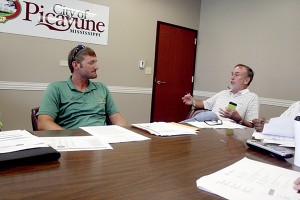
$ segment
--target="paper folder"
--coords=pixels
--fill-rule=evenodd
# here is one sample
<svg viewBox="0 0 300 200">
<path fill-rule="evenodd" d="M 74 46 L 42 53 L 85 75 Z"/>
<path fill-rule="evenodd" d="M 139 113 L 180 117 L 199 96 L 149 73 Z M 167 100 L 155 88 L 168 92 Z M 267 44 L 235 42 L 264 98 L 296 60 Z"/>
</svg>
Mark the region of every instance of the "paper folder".
<svg viewBox="0 0 300 200">
<path fill-rule="evenodd" d="M 0 156 L 0 169 L 1 167 L 12 166 L 16 166 L 32 164 L 37 163 L 52 161 L 58 160 L 59 159 L 61 155 L 58 151 L 53 148 L 49 146 L 50 147 L 43 147 L 28 149 L 13 152 L 5 153 L 1 153 Z"/>
</svg>

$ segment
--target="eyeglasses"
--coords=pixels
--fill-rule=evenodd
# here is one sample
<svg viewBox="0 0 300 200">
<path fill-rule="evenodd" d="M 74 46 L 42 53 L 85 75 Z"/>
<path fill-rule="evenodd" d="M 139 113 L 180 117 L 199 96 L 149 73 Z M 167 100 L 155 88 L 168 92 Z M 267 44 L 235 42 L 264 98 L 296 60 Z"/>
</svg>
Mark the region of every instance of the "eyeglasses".
<svg viewBox="0 0 300 200">
<path fill-rule="evenodd" d="M 218 119 L 220 120 L 210 121 L 204 121 L 206 124 L 210 126 L 221 125 L 223 124 L 222 120 Z"/>
<path fill-rule="evenodd" d="M 79 51 L 85 48 L 85 46 L 83 45 L 78 45 L 76 48 L 74 53 L 72 59 L 75 60 L 75 58 Z"/>
</svg>

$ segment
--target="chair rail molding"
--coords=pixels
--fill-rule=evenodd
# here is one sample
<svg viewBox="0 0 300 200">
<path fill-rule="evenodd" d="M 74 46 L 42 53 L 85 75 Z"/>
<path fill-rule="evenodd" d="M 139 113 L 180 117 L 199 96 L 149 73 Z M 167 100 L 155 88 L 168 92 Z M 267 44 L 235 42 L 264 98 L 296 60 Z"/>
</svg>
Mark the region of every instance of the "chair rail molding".
<svg viewBox="0 0 300 200">
<path fill-rule="evenodd" d="M 4 81 L 0 81 L 0 90 L 13 90 L 38 91 L 42 91 L 46 90 L 46 89 L 49 84 L 50 83 L 41 83 L 21 82 L 14 82 Z M 137 94 L 146 94 L 151 95 L 152 93 L 152 88 L 133 87 L 113 86 L 108 86 L 110 92 L 115 93 Z"/>
<path fill-rule="evenodd" d="M 42 91 L 46 89 L 49 83 L 44 83 L 22 82 L 16 82 L 4 81 L 0 81 L 0 90 L 13 90 Z M 113 86 L 108 86 L 109 90 L 113 93 L 135 94 L 143 94 L 152 95 L 152 88 L 135 87 Z M 260 104 L 262 104 L 271 106 L 288 107 L 293 103 L 296 101 L 280 99 L 267 98 L 263 97 L 259 97 Z M 203 97 L 209 98 L 216 94 L 215 92 L 201 91 L 194 90 L 194 96 Z"/>
</svg>

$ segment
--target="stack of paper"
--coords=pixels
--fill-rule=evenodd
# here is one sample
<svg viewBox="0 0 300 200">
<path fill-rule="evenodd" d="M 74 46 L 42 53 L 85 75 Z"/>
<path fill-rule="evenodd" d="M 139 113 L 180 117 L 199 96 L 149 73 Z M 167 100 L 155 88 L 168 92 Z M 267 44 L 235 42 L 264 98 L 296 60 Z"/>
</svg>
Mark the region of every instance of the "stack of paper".
<svg viewBox="0 0 300 200">
<path fill-rule="evenodd" d="M 158 122 L 153 122 L 155 123 L 150 123 L 132 124 L 132 125 L 138 128 L 140 128 L 147 131 L 152 134 L 159 136 L 173 136 L 178 135 L 195 134 L 193 135 L 197 134 L 196 129 L 191 127 L 186 126 L 177 124 L 176 123 Z"/>
<path fill-rule="evenodd" d="M 275 199 L 281 200 L 285 199 L 294 200 L 300 200 L 300 195 L 297 191 L 293 189 L 293 182 L 300 176 L 300 172 L 290 170 L 255 161 L 245 158 L 230 166 L 212 174 L 202 177 L 196 181 L 197 187 L 201 189 L 218 195 L 227 199 L 238 200 L 245 200 L 262 199 L 266 200 L 270 199 L 274 200 Z"/>
<path fill-rule="evenodd" d="M 265 124 L 264 127 L 263 131 L 262 133 L 270 135 L 274 135 L 294 138 L 294 119 L 291 117 L 278 117 L 276 118 L 271 118 L 269 122 L 270 123 Z"/>
<path fill-rule="evenodd" d="M 271 143 L 278 144 L 281 146 L 291 147 L 295 147 L 294 130 L 294 119 L 290 117 L 276 117 L 278 118 L 274 118 L 270 119 L 269 123 L 265 124 L 264 128 L 262 133 L 254 132 L 253 134 L 253 138 L 262 140 L 265 143 Z"/>
<path fill-rule="evenodd" d="M 257 132 L 254 132 L 252 136 L 253 137 L 258 140 L 262 140 L 264 143 L 268 143 L 279 144 L 279 146 L 291 147 L 295 147 L 295 139 L 293 138 L 281 136 L 274 135 L 270 135 Z"/>
</svg>

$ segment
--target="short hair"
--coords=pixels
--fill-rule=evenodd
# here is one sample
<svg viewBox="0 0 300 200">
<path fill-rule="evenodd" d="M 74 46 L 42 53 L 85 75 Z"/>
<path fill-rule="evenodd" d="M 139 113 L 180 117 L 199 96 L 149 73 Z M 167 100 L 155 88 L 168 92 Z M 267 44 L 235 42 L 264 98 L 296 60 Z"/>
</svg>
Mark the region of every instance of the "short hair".
<svg viewBox="0 0 300 200">
<path fill-rule="evenodd" d="M 238 64 L 233 68 L 240 67 L 246 68 L 247 72 L 247 77 L 251 78 L 250 79 L 249 83 L 247 85 L 249 86 L 252 81 L 254 77 L 254 72 L 249 66 L 242 64 Z"/>
<path fill-rule="evenodd" d="M 69 68 L 72 74 L 73 73 L 74 69 L 72 65 L 72 62 L 75 61 L 79 63 L 83 61 L 84 57 L 84 56 L 88 55 L 94 57 L 96 57 L 96 53 L 91 48 L 83 46 L 84 45 L 79 45 L 75 47 L 69 52 L 68 58 L 68 62 Z"/>
</svg>

